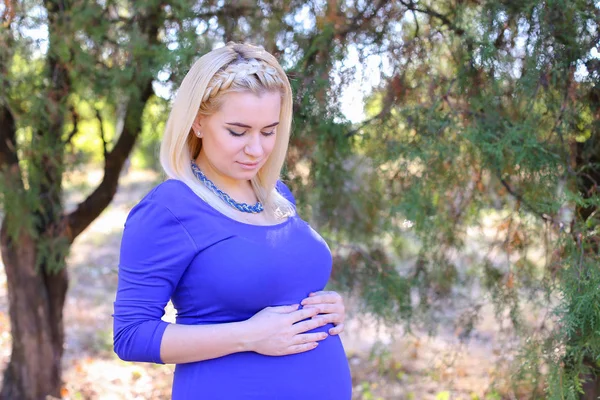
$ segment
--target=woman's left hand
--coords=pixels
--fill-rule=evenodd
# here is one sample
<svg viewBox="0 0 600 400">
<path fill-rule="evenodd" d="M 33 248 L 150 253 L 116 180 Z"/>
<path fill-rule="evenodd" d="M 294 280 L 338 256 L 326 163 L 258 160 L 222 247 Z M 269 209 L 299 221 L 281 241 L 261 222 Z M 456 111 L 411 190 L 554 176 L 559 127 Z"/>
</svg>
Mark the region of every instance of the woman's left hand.
<svg viewBox="0 0 600 400">
<path fill-rule="evenodd" d="M 345 312 L 345 307 L 342 297 L 337 292 L 331 291 L 319 291 L 308 294 L 310 295 L 301 302 L 303 308 L 308 308 L 315 307 L 319 309 L 319 314 L 312 318 L 324 318 L 329 323 L 331 323 L 335 326 L 328 331 L 330 335 L 336 335 L 340 333 L 344 330 Z"/>
</svg>

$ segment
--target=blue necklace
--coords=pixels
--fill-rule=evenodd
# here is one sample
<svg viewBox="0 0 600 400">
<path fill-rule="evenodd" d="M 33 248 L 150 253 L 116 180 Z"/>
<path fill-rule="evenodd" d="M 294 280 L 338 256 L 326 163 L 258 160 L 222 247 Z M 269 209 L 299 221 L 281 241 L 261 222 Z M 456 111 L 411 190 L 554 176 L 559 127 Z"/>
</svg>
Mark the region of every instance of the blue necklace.
<svg viewBox="0 0 600 400">
<path fill-rule="evenodd" d="M 221 199 L 229 205 L 234 208 L 240 211 L 250 213 L 259 213 L 263 211 L 264 207 L 260 201 L 254 205 L 250 205 L 246 203 L 239 203 L 234 200 L 227 194 L 220 190 L 212 181 L 207 178 L 199 168 L 196 163 L 192 159 L 191 164 L 192 170 L 196 177 L 202 182 L 213 192 Z"/>
</svg>

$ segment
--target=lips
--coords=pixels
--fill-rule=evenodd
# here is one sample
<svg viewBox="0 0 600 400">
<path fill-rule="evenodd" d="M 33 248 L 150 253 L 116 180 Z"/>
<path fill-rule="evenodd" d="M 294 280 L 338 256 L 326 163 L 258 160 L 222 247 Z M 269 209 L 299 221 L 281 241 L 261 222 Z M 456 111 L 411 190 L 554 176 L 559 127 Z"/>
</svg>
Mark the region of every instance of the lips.
<svg viewBox="0 0 600 400">
<path fill-rule="evenodd" d="M 259 162 L 249 163 L 239 162 L 239 164 L 240 164 L 247 167 L 255 167 L 259 165 Z"/>
</svg>

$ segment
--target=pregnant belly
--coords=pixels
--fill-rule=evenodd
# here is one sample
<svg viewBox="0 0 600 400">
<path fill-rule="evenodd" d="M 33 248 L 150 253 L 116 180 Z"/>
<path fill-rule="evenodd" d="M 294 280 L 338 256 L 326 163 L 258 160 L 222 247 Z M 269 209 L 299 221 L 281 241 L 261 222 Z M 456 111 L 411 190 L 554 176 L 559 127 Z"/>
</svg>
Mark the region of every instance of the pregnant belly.
<svg viewBox="0 0 600 400">
<path fill-rule="evenodd" d="M 220 358 L 193 363 L 177 365 L 174 378 L 172 399 L 177 400 L 191 399 L 230 400 L 273 400 L 277 399 L 296 400 L 316 399 L 329 400 L 351 400 L 351 378 L 348 364 L 342 344 L 338 336 L 331 336 L 319 343 L 318 347 L 307 352 L 285 356 L 266 356 L 251 352 L 237 353 Z"/>
</svg>

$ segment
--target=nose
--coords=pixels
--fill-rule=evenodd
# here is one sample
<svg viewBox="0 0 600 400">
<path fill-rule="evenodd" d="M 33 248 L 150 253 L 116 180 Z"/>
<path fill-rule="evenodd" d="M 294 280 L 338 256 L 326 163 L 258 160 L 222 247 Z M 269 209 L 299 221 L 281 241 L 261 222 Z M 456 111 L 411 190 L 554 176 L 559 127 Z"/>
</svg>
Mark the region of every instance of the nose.
<svg viewBox="0 0 600 400">
<path fill-rule="evenodd" d="M 263 145 L 262 147 L 261 137 L 260 133 L 257 135 L 249 135 L 249 139 L 245 146 L 244 151 L 247 155 L 256 158 L 260 158 L 264 154 Z"/>
</svg>

